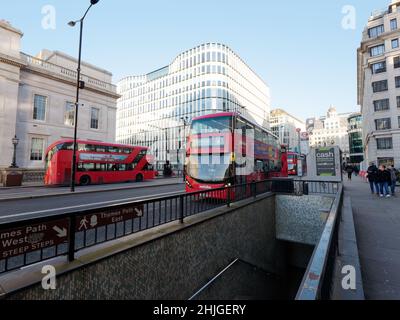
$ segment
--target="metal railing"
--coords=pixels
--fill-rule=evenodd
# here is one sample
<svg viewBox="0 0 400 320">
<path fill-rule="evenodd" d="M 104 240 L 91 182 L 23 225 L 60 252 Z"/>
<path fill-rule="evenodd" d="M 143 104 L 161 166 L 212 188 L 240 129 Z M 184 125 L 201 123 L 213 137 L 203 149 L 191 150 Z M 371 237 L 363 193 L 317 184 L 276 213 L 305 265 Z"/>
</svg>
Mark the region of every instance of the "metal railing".
<svg viewBox="0 0 400 320">
<path fill-rule="evenodd" d="M 0 224 L 0 274 L 56 257 L 67 255 L 70 261 L 74 261 L 76 252 L 97 245 L 169 223 L 175 221 L 183 223 L 185 218 L 204 212 L 226 206 L 230 207 L 232 203 L 251 198 L 270 192 L 276 192 L 288 194 L 305 194 L 307 187 L 307 181 L 277 180 L 268 180 L 191 193 L 179 194 L 171 196 L 124 203 L 64 214 L 15 222 Z M 329 192 L 335 188 L 334 187 L 320 189 Z"/>
<path fill-rule="evenodd" d="M 314 251 L 296 298 L 296 300 L 329 300 L 331 295 L 332 281 L 336 257 L 338 256 L 339 227 L 341 216 L 344 191 L 343 186 L 340 185 L 337 195 L 332 207 L 322 234 L 319 242 Z"/>
</svg>

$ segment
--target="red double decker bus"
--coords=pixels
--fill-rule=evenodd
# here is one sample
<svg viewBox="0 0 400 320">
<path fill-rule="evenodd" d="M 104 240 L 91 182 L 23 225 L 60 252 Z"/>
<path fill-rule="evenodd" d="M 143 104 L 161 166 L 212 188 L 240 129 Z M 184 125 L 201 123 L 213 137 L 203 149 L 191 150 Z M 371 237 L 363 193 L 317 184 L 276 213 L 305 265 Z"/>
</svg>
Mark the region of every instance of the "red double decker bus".
<svg viewBox="0 0 400 320">
<path fill-rule="evenodd" d="M 84 185 L 128 182 L 135 181 L 139 182 L 148 179 L 155 179 L 155 172 L 151 163 L 153 158 L 148 154 L 148 148 L 144 147 L 137 147 L 126 145 L 112 144 L 90 141 L 77 140 L 77 161 L 76 184 Z M 45 185 L 66 185 L 70 184 L 71 179 L 73 148 L 73 140 L 62 140 L 54 143 L 47 149 L 45 160 Z"/>
<path fill-rule="evenodd" d="M 306 159 L 304 155 L 299 155 L 301 154 L 293 152 L 289 152 L 287 153 L 288 163 L 288 175 L 291 176 L 298 176 L 300 172 L 302 174 L 300 175 L 305 175 L 307 170 L 306 161 Z M 301 167 L 298 166 L 302 165 L 301 166 Z"/>
<path fill-rule="evenodd" d="M 191 192 L 221 188 L 227 185 L 236 185 L 278 177 L 287 177 L 287 159 L 286 150 L 280 146 L 278 138 L 270 132 L 237 113 L 219 113 L 204 116 L 193 119 L 188 139 L 186 161 L 186 191 Z M 252 150 L 253 155 L 247 154 L 248 150 Z"/>
</svg>

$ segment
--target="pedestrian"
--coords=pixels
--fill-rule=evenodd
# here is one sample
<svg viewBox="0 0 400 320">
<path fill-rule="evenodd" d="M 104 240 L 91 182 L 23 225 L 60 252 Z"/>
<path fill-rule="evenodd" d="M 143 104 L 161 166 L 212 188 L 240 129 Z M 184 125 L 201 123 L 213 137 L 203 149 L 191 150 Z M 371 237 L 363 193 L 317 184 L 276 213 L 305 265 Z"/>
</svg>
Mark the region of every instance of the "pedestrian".
<svg viewBox="0 0 400 320">
<path fill-rule="evenodd" d="M 379 195 L 379 186 L 377 182 L 377 177 L 378 169 L 374 163 L 372 162 L 368 168 L 367 171 L 367 177 L 370 185 L 371 193 L 374 194 L 376 194 L 375 193 Z"/>
<path fill-rule="evenodd" d="M 391 176 L 390 172 L 386 169 L 386 166 L 382 165 L 379 168 L 377 176 L 377 178 L 379 185 L 380 197 L 385 197 L 390 198 L 391 196 L 389 190 L 389 185 L 391 182 Z"/>
<path fill-rule="evenodd" d="M 396 196 L 395 195 L 397 180 L 397 171 L 394 167 L 393 165 L 389 167 L 388 171 L 389 171 L 391 176 L 391 180 L 390 184 L 391 192 L 392 196 Z"/>
<path fill-rule="evenodd" d="M 359 166 L 356 165 L 354 168 L 354 170 L 356 177 L 360 174 L 360 170 Z"/>
<path fill-rule="evenodd" d="M 354 169 L 351 165 L 349 165 L 346 167 L 346 171 L 348 175 L 348 180 L 350 181 L 352 180 L 352 176 Z"/>
</svg>

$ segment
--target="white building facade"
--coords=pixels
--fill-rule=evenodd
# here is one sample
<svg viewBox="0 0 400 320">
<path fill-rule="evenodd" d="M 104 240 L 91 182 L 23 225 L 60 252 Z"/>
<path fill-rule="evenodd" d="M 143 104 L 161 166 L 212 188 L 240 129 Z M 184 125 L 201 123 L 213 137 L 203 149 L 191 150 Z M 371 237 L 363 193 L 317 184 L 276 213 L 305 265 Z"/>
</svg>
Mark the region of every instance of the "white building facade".
<svg viewBox="0 0 400 320">
<path fill-rule="evenodd" d="M 270 101 L 270 94 L 268 86 L 242 61 L 240 57 L 225 45 L 217 43 L 208 43 L 196 47 L 181 54 L 168 66 L 143 76 L 133 76 L 127 77 L 118 83 L 118 93 L 122 96 L 118 101 L 117 124 L 117 141 L 123 143 L 150 146 L 157 162 L 170 161 L 179 165 L 183 163 L 185 145 L 184 144 L 185 129 L 194 117 L 212 113 L 234 111 L 241 113 L 260 125 L 268 127 L 269 123 Z"/>
<path fill-rule="evenodd" d="M 286 145 L 289 151 L 295 152 L 299 153 L 301 146 L 301 135 L 299 138 L 298 128 L 303 132 L 305 131 L 305 122 L 297 118 L 285 111 L 281 109 L 273 109 L 270 114 L 270 127 L 273 133 L 280 138 L 280 144 Z M 302 153 L 308 150 L 301 150 Z M 300 146 L 298 145 L 300 141 Z"/>
<path fill-rule="evenodd" d="M 400 168 L 400 42 L 400 1 L 392 1 L 388 9 L 382 12 L 377 12 L 371 16 L 363 33 L 361 45 L 358 51 L 358 101 L 360 105 L 363 119 L 363 140 L 366 163 L 374 162 L 379 165 L 394 165 Z"/>
<path fill-rule="evenodd" d="M 339 146 L 342 152 L 343 161 L 348 161 L 350 154 L 348 127 L 348 120 L 350 113 L 339 114 L 334 107 L 330 107 L 327 113 L 327 115 L 319 118 L 307 119 L 307 128 L 309 135 L 310 147 L 320 147 Z"/>
<path fill-rule="evenodd" d="M 0 20 L 0 151 L 0 168 L 9 167 L 12 161 L 13 151 L 12 139 L 15 135 L 20 139 L 17 149 L 17 165 L 23 169 L 43 169 L 46 148 L 56 140 L 73 138 L 74 132 L 76 88 L 76 76 L 77 60 L 61 52 L 44 50 L 34 57 L 20 52 L 22 32 L 14 28 L 8 23 Z M 78 139 L 109 142 L 115 142 L 116 112 L 116 103 L 118 96 L 116 92 L 116 86 L 112 85 L 112 74 L 104 70 L 87 63 L 82 63 L 82 79 L 85 83 L 85 89 L 81 91 L 81 95 L 78 122 Z"/>
</svg>

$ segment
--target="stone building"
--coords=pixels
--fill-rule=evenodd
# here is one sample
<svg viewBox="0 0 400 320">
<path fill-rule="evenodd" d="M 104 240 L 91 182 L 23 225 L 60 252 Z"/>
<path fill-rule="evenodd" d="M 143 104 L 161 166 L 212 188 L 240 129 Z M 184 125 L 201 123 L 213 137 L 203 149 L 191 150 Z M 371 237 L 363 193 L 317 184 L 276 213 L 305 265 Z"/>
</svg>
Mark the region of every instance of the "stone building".
<svg viewBox="0 0 400 320">
<path fill-rule="evenodd" d="M 12 162 L 13 152 L 12 138 L 16 135 L 20 141 L 17 147 L 17 164 L 21 169 L 42 170 L 45 165 L 45 151 L 48 146 L 59 139 L 73 138 L 74 129 L 77 64 L 76 59 L 58 51 L 43 50 L 36 56 L 31 56 L 21 52 L 21 44 L 22 32 L 14 28 L 7 21 L 0 21 L 0 168 L 8 168 Z M 85 89 L 81 90 L 81 94 L 78 124 L 78 138 L 97 141 L 115 142 L 116 120 L 116 102 L 119 97 L 116 92 L 116 87 L 112 83 L 112 73 L 87 63 L 82 62 L 82 79 L 85 83 Z"/>
<path fill-rule="evenodd" d="M 400 41 L 400 30 L 398 25 L 400 18 L 400 1 L 392 1 L 387 10 L 374 12 L 369 19 L 362 36 L 362 41 L 358 53 L 358 102 L 361 107 L 363 122 L 363 141 L 366 163 L 374 162 L 379 165 L 394 165 L 400 168 Z"/>
</svg>

